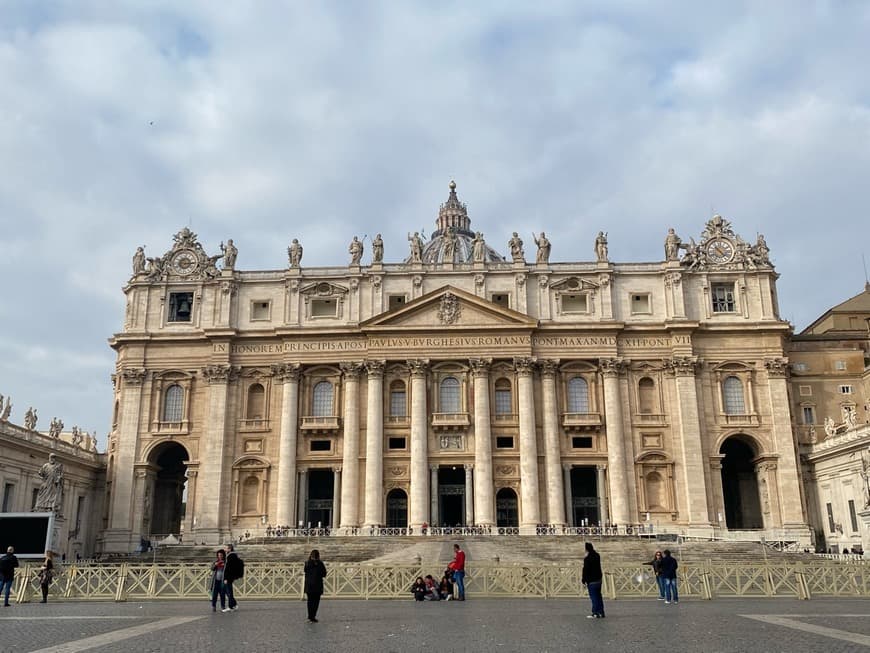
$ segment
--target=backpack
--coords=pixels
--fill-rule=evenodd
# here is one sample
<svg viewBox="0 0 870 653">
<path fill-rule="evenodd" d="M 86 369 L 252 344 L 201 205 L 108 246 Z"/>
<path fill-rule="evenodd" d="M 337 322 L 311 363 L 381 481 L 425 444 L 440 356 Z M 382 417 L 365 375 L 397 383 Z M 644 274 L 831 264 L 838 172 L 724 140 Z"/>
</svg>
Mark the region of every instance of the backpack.
<svg viewBox="0 0 870 653">
<path fill-rule="evenodd" d="M 238 558 L 238 578 L 240 578 L 244 577 L 245 565 L 244 560 L 239 557 Z"/>
</svg>

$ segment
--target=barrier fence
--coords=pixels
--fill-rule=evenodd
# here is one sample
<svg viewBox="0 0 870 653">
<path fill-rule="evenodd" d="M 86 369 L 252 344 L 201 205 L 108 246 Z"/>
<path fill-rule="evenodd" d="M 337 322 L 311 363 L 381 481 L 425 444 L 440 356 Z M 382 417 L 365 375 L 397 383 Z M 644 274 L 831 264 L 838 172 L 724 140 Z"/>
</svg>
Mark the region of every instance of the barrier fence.
<svg viewBox="0 0 870 653">
<path fill-rule="evenodd" d="M 870 565 L 821 561 L 817 562 L 771 562 L 755 564 L 723 563 L 681 563 L 679 573 L 679 591 L 682 596 L 709 599 L 720 597 L 786 597 L 804 599 L 829 596 L 848 597 L 870 596 Z M 105 564 L 89 563 L 57 565 L 50 591 L 51 600 L 114 600 L 205 599 L 210 596 L 211 564 L 169 563 L 146 564 L 134 563 Z M 526 565 L 476 563 L 468 567 L 465 580 L 468 597 L 576 598 L 584 594 L 580 584 L 582 563 Z M 325 597 L 348 599 L 409 599 L 411 582 L 418 576 L 429 574 L 441 576 L 440 563 L 397 565 L 339 563 L 331 564 L 327 561 L 329 573 L 325 581 Z M 246 565 L 246 575 L 234 585 L 237 596 L 249 599 L 301 599 L 303 595 L 302 563 L 251 562 Z M 610 599 L 655 597 L 658 591 L 649 566 L 629 564 L 606 565 L 602 592 Z M 27 563 L 18 571 L 16 593 L 18 603 L 42 599 L 38 578 L 39 564 Z"/>
</svg>

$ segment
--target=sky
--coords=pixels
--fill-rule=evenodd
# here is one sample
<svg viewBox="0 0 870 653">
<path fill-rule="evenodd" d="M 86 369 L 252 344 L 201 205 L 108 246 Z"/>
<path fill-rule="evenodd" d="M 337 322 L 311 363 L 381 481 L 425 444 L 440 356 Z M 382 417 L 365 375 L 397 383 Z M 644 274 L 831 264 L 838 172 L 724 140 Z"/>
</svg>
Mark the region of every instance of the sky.
<svg viewBox="0 0 870 653">
<path fill-rule="evenodd" d="M 712 213 L 720 213 L 748 241 L 764 233 L 777 269 L 781 312 L 800 331 L 826 309 L 862 291 L 868 252 L 866 197 L 870 167 L 870 4 L 861 2 L 577 2 L 442 1 L 232 2 L 157 0 L 0 0 L 0 393 L 13 397 L 12 422 L 21 424 L 28 405 L 38 409 L 40 431 L 55 416 L 105 438 L 110 421 L 114 356 L 106 341 L 123 327 L 124 287 L 137 245 L 156 257 L 171 248 L 173 234 L 188 225 L 211 254 L 229 237 L 239 249 L 237 269 L 280 269 L 287 265 L 286 247 L 294 237 L 306 247 L 302 266 L 345 265 L 351 236 L 382 233 L 387 264 L 406 257 L 408 230 L 431 232 L 452 178 L 476 228 L 503 254 L 510 234 L 546 231 L 553 244 L 552 261 L 589 261 L 596 232 L 608 231 L 611 261 L 662 261 L 666 229 L 697 239 Z"/>
</svg>

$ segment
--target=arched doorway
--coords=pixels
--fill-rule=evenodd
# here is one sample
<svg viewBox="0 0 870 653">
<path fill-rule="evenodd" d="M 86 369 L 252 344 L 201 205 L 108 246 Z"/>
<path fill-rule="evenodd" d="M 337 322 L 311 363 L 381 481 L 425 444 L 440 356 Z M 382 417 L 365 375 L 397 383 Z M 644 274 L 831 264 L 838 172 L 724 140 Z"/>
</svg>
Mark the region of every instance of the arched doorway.
<svg viewBox="0 0 870 653">
<path fill-rule="evenodd" d="M 510 488 L 501 488 L 496 495 L 496 513 L 497 527 L 519 527 L 518 504 L 518 500 L 516 492 Z"/>
<path fill-rule="evenodd" d="M 408 502 L 407 495 L 404 490 L 397 488 L 393 488 L 387 495 L 386 506 L 387 510 L 386 517 L 386 526 L 389 528 L 407 528 L 408 524 Z"/>
<path fill-rule="evenodd" d="M 160 446 L 150 455 L 150 460 L 157 469 L 154 481 L 150 534 L 180 534 L 181 524 L 185 514 L 186 486 L 186 461 L 190 460 L 187 451 L 181 444 L 169 442 Z"/>
<path fill-rule="evenodd" d="M 753 460 L 757 454 L 749 442 L 739 437 L 731 437 L 724 441 L 719 452 L 724 455 L 721 472 L 726 524 L 727 528 L 740 530 L 764 528 L 760 504 L 758 482 Z"/>
</svg>

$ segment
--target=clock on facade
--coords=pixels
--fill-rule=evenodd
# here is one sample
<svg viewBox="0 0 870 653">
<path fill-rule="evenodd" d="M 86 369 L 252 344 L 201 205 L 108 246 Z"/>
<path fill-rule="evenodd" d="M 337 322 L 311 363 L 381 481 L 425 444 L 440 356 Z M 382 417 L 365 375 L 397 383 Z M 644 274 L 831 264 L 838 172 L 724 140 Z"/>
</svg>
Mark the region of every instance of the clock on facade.
<svg viewBox="0 0 870 653">
<path fill-rule="evenodd" d="M 710 261 L 716 264 L 723 264 L 731 261 L 735 252 L 734 247 L 730 240 L 720 237 L 711 239 L 706 246 L 707 257 Z"/>
<path fill-rule="evenodd" d="M 176 274 L 184 276 L 191 274 L 197 269 L 197 259 L 194 253 L 188 250 L 182 250 L 173 255 L 170 263 L 172 271 Z"/>
</svg>

